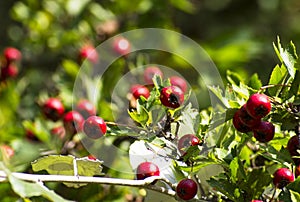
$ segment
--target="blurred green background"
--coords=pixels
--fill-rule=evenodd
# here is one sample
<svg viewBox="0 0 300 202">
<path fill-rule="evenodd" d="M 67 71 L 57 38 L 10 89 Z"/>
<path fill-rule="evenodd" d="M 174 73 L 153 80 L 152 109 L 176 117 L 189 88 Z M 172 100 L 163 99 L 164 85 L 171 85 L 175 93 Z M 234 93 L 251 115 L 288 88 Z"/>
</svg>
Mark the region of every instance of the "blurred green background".
<svg viewBox="0 0 300 202">
<path fill-rule="evenodd" d="M 177 31 L 191 38 L 200 44 L 207 52 L 215 63 L 224 79 L 228 70 L 236 72 L 243 78 L 249 78 L 253 73 L 257 73 L 261 79 L 263 84 L 267 83 L 271 70 L 278 62 L 272 44 L 279 36 L 284 45 L 291 39 L 298 48 L 300 37 L 300 0 L 294 0 L 188 0 L 100 0 L 96 1 L 88 0 L 1 0 L 0 5 L 0 53 L 7 46 L 17 47 L 23 54 L 19 77 L 7 88 L 0 89 L 0 142 L 11 144 L 15 139 L 19 140 L 18 144 L 12 144 L 16 152 L 16 159 L 20 159 L 24 165 L 14 171 L 27 171 L 29 162 L 39 157 L 39 145 L 35 148 L 29 144 L 26 148 L 32 152 L 22 153 L 23 144 L 22 140 L 25 136 L 23 121 L 28 120 L 33 121 L 37 119 L 43 121 L 38 104 L 44 97 L 59 96 L 69 111 L 72 106 L 72 91 L 75 78 L 79 67 L 78 54 L 80 47 L 87 43 L 96 46 L 105 40 L 119 33 L 138 28 L 163 28 Z M 112 201 L 123 196 L 128 193 L 132 193 L 130 189 L 117 189 L 113 187 L 100 187 L 92 185 L 78 190 L 71 190 L 59 185 L 55 188 L 62 196 L 80 200 L 88 199 L 93 200 Z M 114 64 L 115 68 L 103 85 L 109 84 L 110 88 L 102 90 L 101 99 L 97 107 L 104 119 L 112 122 L 111 112 L 118 109 L 108 107 L 111 91 L 114 85 L 126 70 L 125 60 L 122 58 Z M 194 92 L 201 94 L 201 85 L 198 78 L 193 77 L 188 64 L 169 54 L 161 53 L 151 56 L 151 62 L 169 66 L 182 73 L 195 89 L 200 86 L 200 90 Z M 7 194 L 8 184 L 1 184 L 0 195 L 9 194 L 16 196 L 11 192 Z M 108 174 L 118 177 L 128 177 L 112 172 Z M 209 105 L 209 99 L 206 103 L 201 103 L 204 108 Z M 44 143 L 52 149 L 50 141 Z M 138 189 L 133 193 L 138 196 Z M 133 57 L 128 59 L 136 62 Z M 6 201 L 12 201 L 8 196 Z M 109 193 L 116 193 L 113 197 Z"/>
</svg>

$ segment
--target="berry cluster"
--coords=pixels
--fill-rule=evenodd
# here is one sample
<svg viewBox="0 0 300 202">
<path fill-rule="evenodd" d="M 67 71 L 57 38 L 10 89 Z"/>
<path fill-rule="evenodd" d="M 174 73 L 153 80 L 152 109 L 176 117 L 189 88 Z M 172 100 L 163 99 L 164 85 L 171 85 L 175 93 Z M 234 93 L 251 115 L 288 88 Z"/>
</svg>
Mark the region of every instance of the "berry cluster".
<svg viewBox="0 0 300 202">
<path fill-rule="evenodd" d="M 267 95 L 257 93 L 250 96 L 248 100 L 240 109 L 235 112 L 233 119 L 233 124 L 236 129 L 240 132 L 245 133 L 252 131 L 254 136 L 258 141 L 263 143 L 271 141 L 273 138 L 275 133 L 275 129 L 274 125 L 270 122 L 261 120 L 271 111 L 271 103 Z"/>
<path fill-rule="evenodd" d="M 187 90 L 187 86 L 186 81 L 182 78 L 178 76 L 173 76 L 169 78 L 169 79 L 171 86 L 163 87 L 160 90 L 160 100 L 162 104 L 163 105 L 169 108 L 174 109 L 175 109 L 179 107 L 183 104 L 184 100 L 184 94 Z M 150 66 L 145 69 L 144 74 L 144 80 L 147 85 L 145 86 L 139 84 L 135 84 L 131 87 L 130 92 L 132 96 L 130 98 L 131 103 L 130 104 L 131 107 L 135 108 L 135 101 L 141 97 L 142 96 L 147 99 L 150 95 L 150 91 L 153 86 L 153 80 L 152 80 L 155 75 L 162 77 L 163 77 L 163 73 L 158 67 L 154 66 Z"/>
<path fill-rule="evenodd" d="M 4 50 L 3 54 L 5 59 L 1 65 L 0 81 L 4 81 L 10 78 L 13 78 L 17 76 L 19 71 L 17 65 L 17 63 L 21 60 L 22 56 L 21 52 L 17 49 L 13 47 L 8 47 Z"/>
<path fill-rule="evenodd" d="M 52 128 L 50 132 L 61 139 L 63 139 L 67 136 L 65 135 L 72 136 L 79 132 L 84 132 L 89 138 L 96 139 L 101 137 L 106 134 L 107 129 L 105 121 L 100 117 L 96 115 L 96 109 L 94 105 L 89 101 L 85 99 L 79 100 L 77 104 L 73 110 L 65 112 L 65 108 L 64 105 L 60 99 L 55 97 L 51 97 L 42 103 L 41 109 L 42 113 L 45 118 L 54 122 L 62 121 L 62 125 L 56 125 Z M 31 131 L 27 129 L 26 136 L 29 140 L 39 141 L 36 135 Z"/>
</svg>

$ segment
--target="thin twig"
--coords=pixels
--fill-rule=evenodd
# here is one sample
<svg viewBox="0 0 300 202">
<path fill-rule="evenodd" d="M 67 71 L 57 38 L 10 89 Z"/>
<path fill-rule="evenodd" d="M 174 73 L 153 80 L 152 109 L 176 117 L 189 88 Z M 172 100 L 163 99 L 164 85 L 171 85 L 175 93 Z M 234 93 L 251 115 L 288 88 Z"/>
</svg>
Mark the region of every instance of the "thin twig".
<svg viewBox="0 0 300 202">
<path fill-rule="evenodd" d="M 175 197 L 176 193 L 173 189 L 170 189 L 163 187 L 152 185 L 155 181 L 160 180 L 166 182 L 167 184 L 171 184 L 168 180 L 163 178 L 159 176 L 155 176 L 149 177 L 143 180 L 137 180 L 123 179 L 115 178 L 97 177 L 79 176 L 57 175 L 42 175 L 36 174 L 16 173 L 17 172 L 10 174 L 21 180 L 32 182 L 57 182 L 80 183 L 91 183 L 102 184 L 113 185 L 126 186 L 143 188 L 159 192 L 168 195 L 172 197 Z M 4 171 L 0 171 L 0 181 L 4 181 L 7 180 L 8 176 L 7 175 Z"/>
</svg>

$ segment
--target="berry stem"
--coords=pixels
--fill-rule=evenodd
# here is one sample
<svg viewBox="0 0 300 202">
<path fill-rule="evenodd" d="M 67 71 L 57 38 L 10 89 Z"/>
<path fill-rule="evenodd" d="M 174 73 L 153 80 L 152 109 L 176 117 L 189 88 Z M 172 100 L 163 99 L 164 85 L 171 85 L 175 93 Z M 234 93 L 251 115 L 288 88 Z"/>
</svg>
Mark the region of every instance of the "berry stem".
<svg viewBox="0 0 300 202">
<path fill-rule="evenodd" d="M 268 85 L 260 87 L 259 91 L 262 91 L 269 88 L 272 88 L 280 86 L 283 87 L 289 87 L 292 85 L 288 84 L 272 84 Z"/>
</svg>

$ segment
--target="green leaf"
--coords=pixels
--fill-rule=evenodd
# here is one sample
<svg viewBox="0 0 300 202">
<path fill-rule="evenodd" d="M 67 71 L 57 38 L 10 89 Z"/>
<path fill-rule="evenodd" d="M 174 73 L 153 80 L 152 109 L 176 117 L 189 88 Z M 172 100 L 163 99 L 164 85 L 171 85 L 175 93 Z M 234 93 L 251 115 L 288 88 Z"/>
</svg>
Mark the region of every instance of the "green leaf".
<svg viewBox="0 0 300 202">
<path fill-rule="evenodd" d="M 233 85 L 239 85 L 242 80 L 243 82 L 243 80 L 239 74 L 235 72 L 233 72 L 229 70 L 227 70 L 226 75 L 226 77 L 230 84 L 231 83 Z"/>
<path fill-rule="evenodd" d="M 70 201 L 64 199 L 53 191 L 50 190 L 40 182 L 32 183 L 34 182 L 28 182 L 21 180 L 16 177 L 6 168 L 2 162 L 0 162 L 0 169 L 4 171 L 7 175 L 8 177 L 8 181 L 9 181 L 14 192 L 24 199 L 27 198 L 38 196 L 42 196 L 52 201 L 57 201 L 66 202 Z"/>
<path fill-rule="evenodd" d="M 291 198 L 292 201 L 295 202 L 299 202 L 300 200 L 300 196 L 299 192 L 297 192 L 290 190 Z"/>
<path fill-rule="evenodd" d="M 234 157 L 229 166 L 230 172 L 230 178 L 233 183 L 236 183 L 238 180 L 238 173 L 239 165 L 238 161 L 239 161 L 237 157 Z"/>
<path fill-rule="evenodd" d="M 284 65 L 287 69 L 289 74 L 293 79 L 294 77 L 295 72 L 295 68 L 294 66 L 296 62 L 297 55 L 295 51 L 295 47 L 293 43 L 291 41 L 288 49 L 283 49 L 280 42 L 280 38 L 278 36 L 277 41 L 277 47 L 274 42 L 273 45 L 273 46 L 277 55 L 280 60 Z"/>
<path fill-rule="evenodd" d="M 286 69 L 281 67 L 278 65 L 276 65 L 273 70 L 270 77 L 269 81 L 269 85 L 273 85 L 282 84 L 283 81 L 286 75 Z M 275 96 L 278 95 L 281 89 L 282 88 L 278 86 L 270 88 L 269 87 L 268 91 L 271 96 Z"/>
<path fill-rule="evenodd" d="M 236 187 L 235 184 L 234 184 L 229 181 L 225 179 L 219 179 L 217 180 L 213 178 L 212 178 L 208 180 L 209 185 L 229 198 L 230 200 L 235 201 L 235 191 Z"/>
<path fill-rule="evenodd" d="M 259 90 L 261 88 L 262 84 L 261 80 L 259 78 L 257 73 L 253 74 L 250 78 L 248 82 L 248 86 L 254 89 Z"/>
<path fill-rule="evenodd" d="M 290 97 L 294 95 L 297 96 L 300 92 L 299 93 L 300 89 L 300 70 L 297 70 L 295 74 L 295 77 L 291 85 L 291 88 L 289 92 L 290 93 Z"/>
<path fill-rule="evenodd" d="M 210 90 L 213 94 L 219 101 L 218 103 L 223 104 L 224 107 L 228 108 L 229 106 L 228 101 L 223 95 L 222 89 L 219 88 L 214 86 L 208 86 L 209 92 Z"/>
<path fill-rule="evenodd" d="M 195 11 L 195 7 L 191 2 L 184 0 L 169 0 L 172 5 L 177 8 L 185 12 L 190 13 L 194 13 Z"/>
<path fill-rule="evenodd" d="M 86 157 L 82 158 L 74 158 L 76 157 L 70 155 L 66 156 L 58 155 L 51 155 L 40 158 L 31 163 L 33 171 L 37 172 L 40 171 L 45 170 L 50 174 L 55 175 L 59 175 L 86 176 L 103 175 L 102 170 L 102 161 L 96 160 L 91 160 Z M 87 184 L 80 183 L 78 184 L 71 183 L 63 183 L 68 186 L 76 188 Z"/>
<path fill-rule="evenodd" d="M 70 200 L 66 200 L 61 197 L 62 196 L 57 195 L 54 191 L 50 190 L 45 186 L 40 183 L 34 183 L 23 181 L 18 179 L 12 175 L 9 175 L 8 178 L 13 190 L 16 193 L 23 198 L 28 198 L 36 196 L 42 196 L 50 200 L 51 201 L 56 201 L 67 202 Z"/>
<path fill-rule="evenodd" d="M 79 70 L 79 68 L 78 64 L 71 60 L 63 60 L 62 62 L 62 66 L 68 75 L 72 77 L 72 78 L 76 78 L 77 74 Z"/>
<path fill-rule="evenodd" d="M 131 118 L 135 121 L 139 123 L 143 126 L 147 125 L 146 124 L 150 119 L 150 115 L 146 109 L 140 104 L 139 103 L 140 98 L 138 101 L 137 99 L 137 109 L 132 111 L 128 110 L 128 112 Z"/>
</svg>

